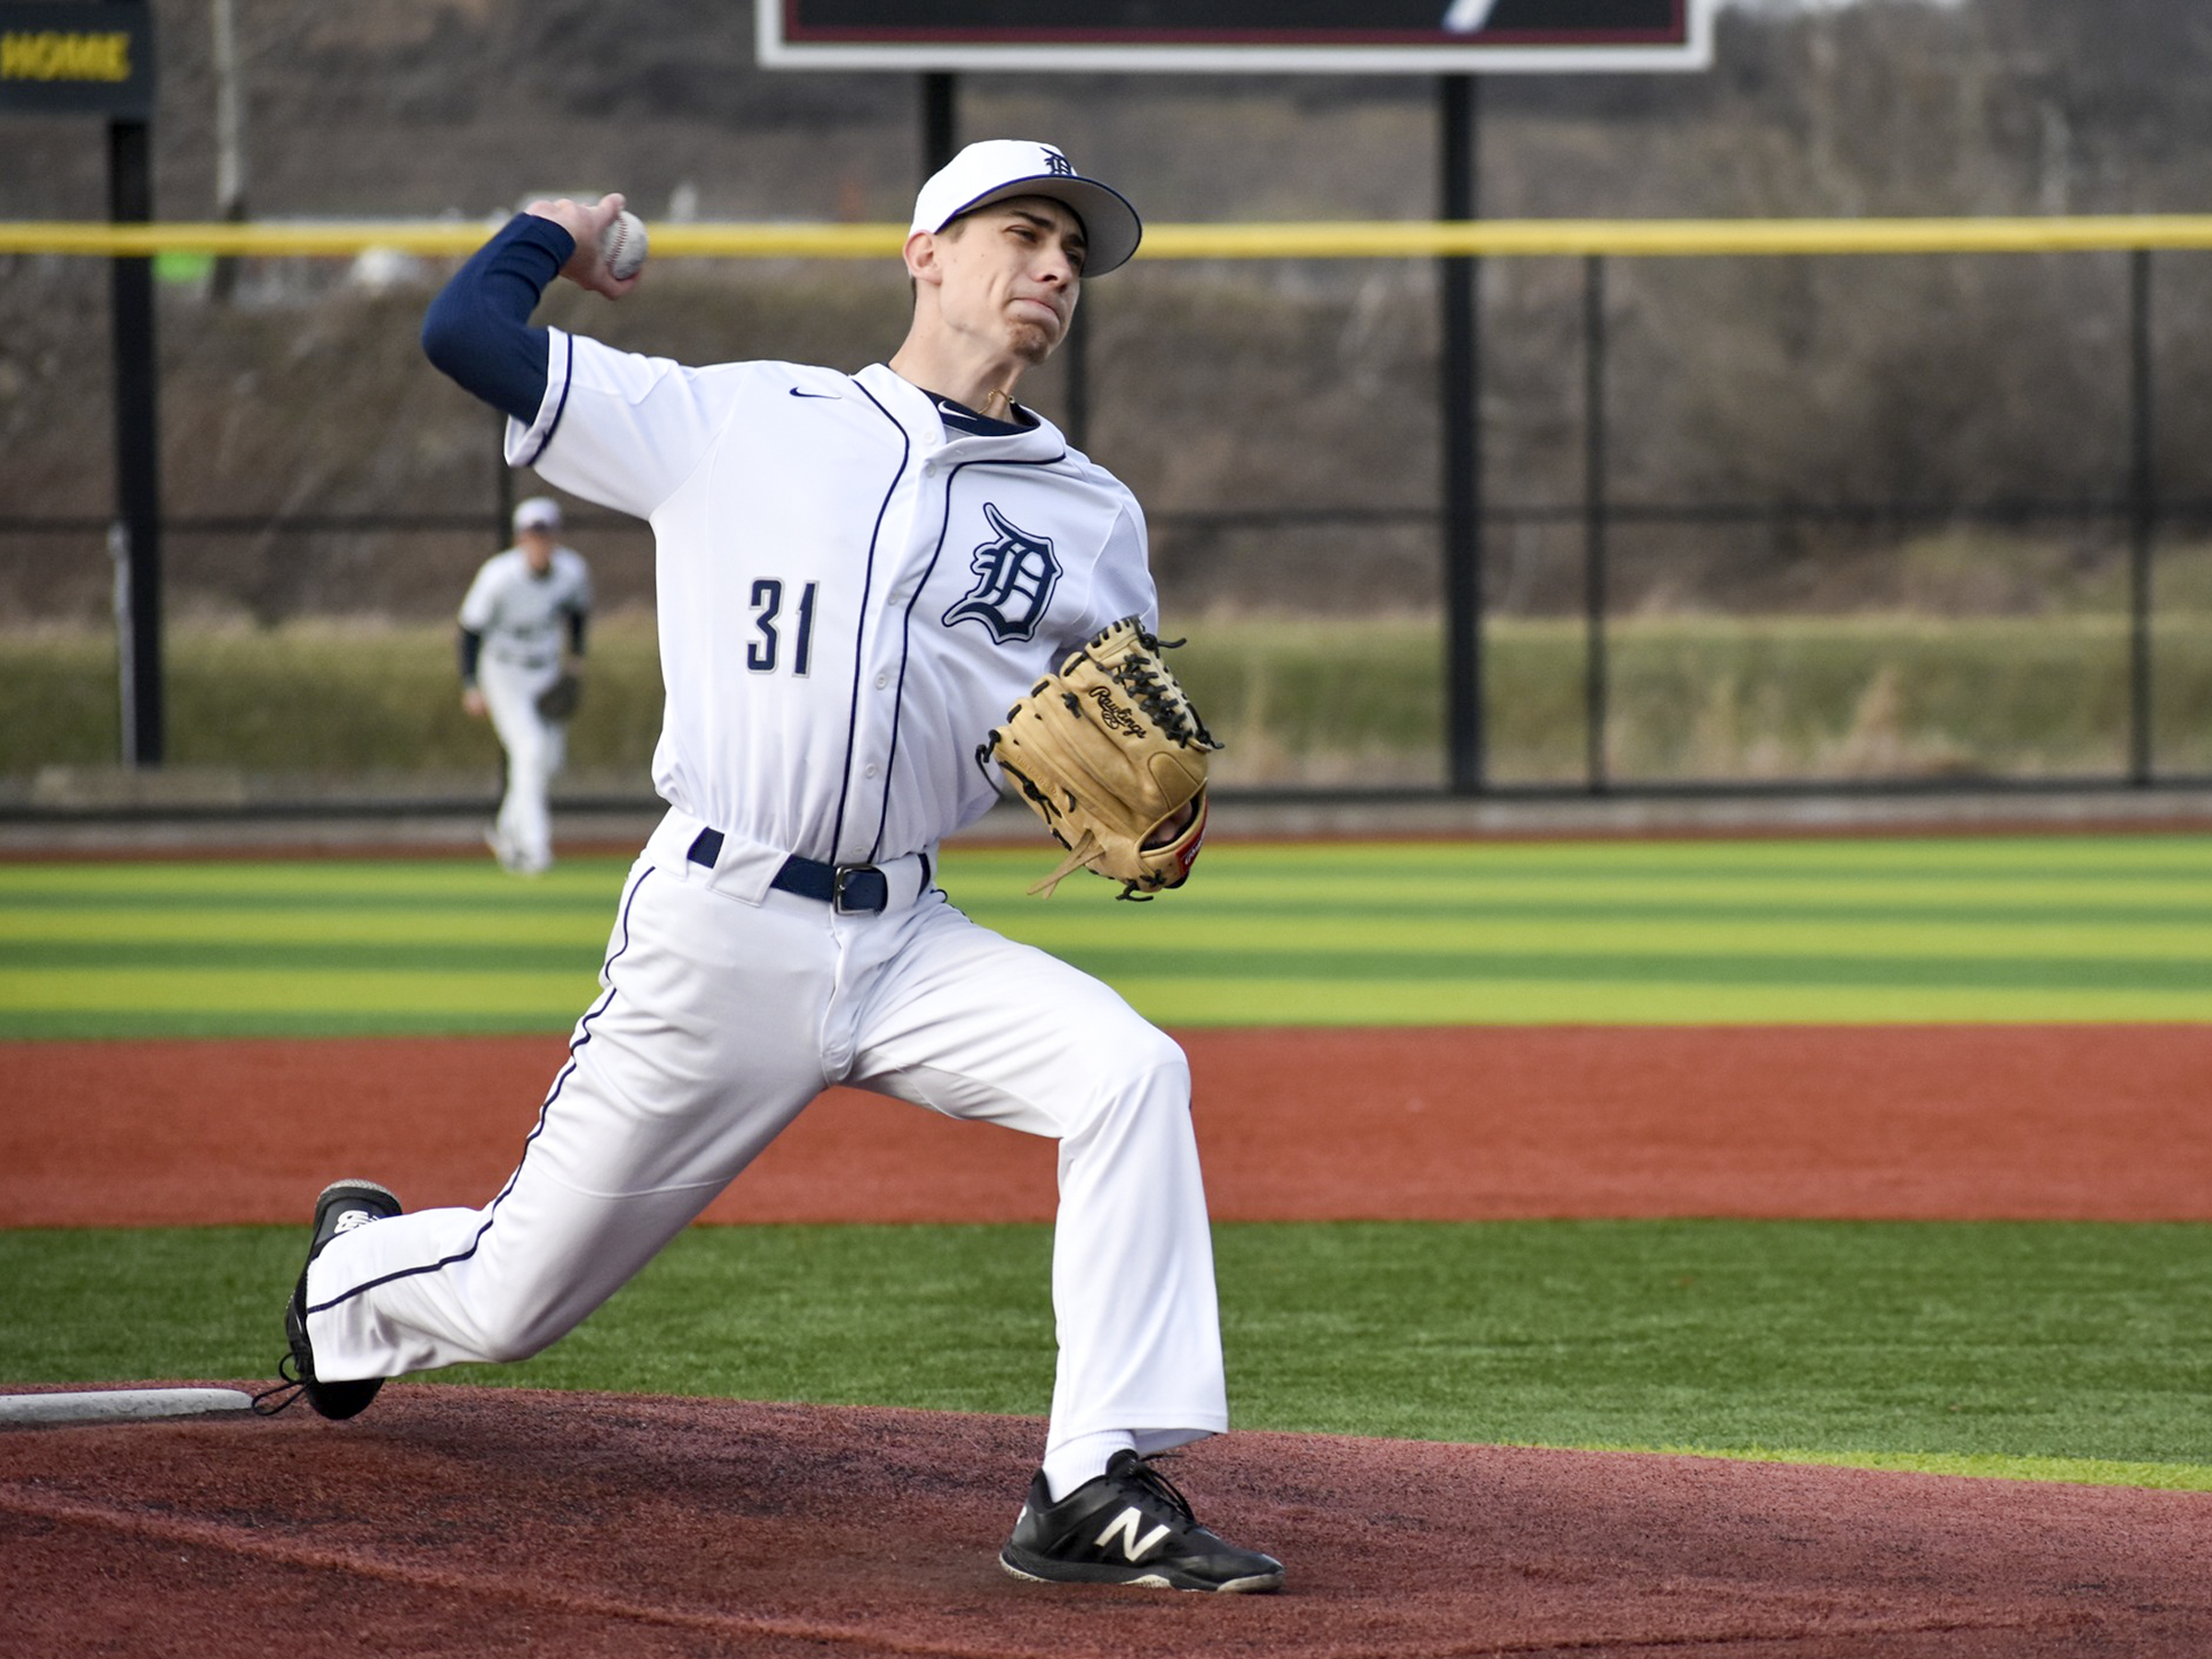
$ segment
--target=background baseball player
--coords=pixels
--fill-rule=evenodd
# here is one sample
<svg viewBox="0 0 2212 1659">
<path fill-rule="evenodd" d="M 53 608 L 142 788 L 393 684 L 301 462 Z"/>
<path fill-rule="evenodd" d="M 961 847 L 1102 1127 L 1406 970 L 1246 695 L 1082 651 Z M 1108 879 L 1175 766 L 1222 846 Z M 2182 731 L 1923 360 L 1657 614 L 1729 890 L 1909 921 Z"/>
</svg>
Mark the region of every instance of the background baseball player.
<svg viewBox="0 0 2212 1659">
<path fill-rule="evenodd" d="M 496 821 L 485 838 L 504 869 L 522 875 L 539 875 L 553 864 L 549 784 L 565 764 L 566 718 L 573 707 L 574 673 L 584 653 L 592 597 L 588 567 L 581 555 L 557 539 L 562 523 L 559 503 L 542 495 L 521 501 L 512 516 L 516 544 L 484 562 L 459 610 L 459 648 L 464 707 L 472 716 L 488 717 L 506 754 L 506 785 Z M 571 695 L 557 701 L 547 697 L 558 685 Z"/>
<path fill-rule="evenodd" d="M 939 840 L 996 800 L 977 747 L 1039 677 L 1120 618 L 1158 627 L 1143 516 L 1129 491 L 1012 394 L 1066 334 L 1081 280 L 1124 264 L 1142 234 L 1135 210 L 1047 145 L 1001 140 L 970 147 L 924 186 L 903 255 L 916 292 L 909 335 L 894 358 L 854 373 L 767 360 L 690 369 L 526 322 L 556 273 L 614 299 L 627 292 L 597 249 L 622 200 L 536 202 L 478 253 L 431 306 L 424 344 L 438 366 L 510 415 L 508 454 L 568 491 L 653 522 L 665 712 L 653 777 L 670 809 L 625 882 L 601 980 L 513 1176 L 487 1207 L 411 1213 L 372 1182 L 338 1182 L 318 1200 L 308 1262 L 287 1313 L 291 1361 L 325 1416 L 362 1410 L 384 1377 L 450 1363 L 524 1358 L 570 1330 L 677 1234 L 825 1086 L 840 1083 L 1058 1139 L 1060 1199 L 1052 1279 L 1059 1352 L 1045 1453 L 1000 1560 L 1018 1576 L 1225 1590 L 1276 1589 L 1281 1564 L 1207 1531 L 1148 1458 L 1228 1427 L 1210 1241 L 1182 1051 L 1096 979 L 970 922 L 933 884 Z M 1201 820 L 1162 826 L 1195 852 Z"/>
</svg>

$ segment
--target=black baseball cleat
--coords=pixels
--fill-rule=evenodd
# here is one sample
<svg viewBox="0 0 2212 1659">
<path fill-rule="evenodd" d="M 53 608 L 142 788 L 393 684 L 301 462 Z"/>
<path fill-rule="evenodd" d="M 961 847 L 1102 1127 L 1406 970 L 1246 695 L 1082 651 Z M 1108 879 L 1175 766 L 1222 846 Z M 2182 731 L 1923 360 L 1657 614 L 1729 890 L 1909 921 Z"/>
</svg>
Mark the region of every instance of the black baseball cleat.
<svg viewBox="0 0 2212 1659">
<path fill-rule="evenodd" d="M 341 1419 L 356 1416 L 371 1403 L 382 1385 L 382 1378 L 325 1382 L 317 1379 L 306 1327 L 307 1267 L 305 1264 L 287 1307 L 285 1324 L 293 1373 L 284 1380 L 297 1384 L 312 1407 L 325 1418 Z M 331 1240 L 356 1228 L 402 1214 L 402 1206 L 394 1194 L 376 1182 L 355 1179 L 334 1182 L 317 1196 L 307 1265 L 311 1265 Z"/>
<path fill-rule="evenodd" d="M 1197 1522 L 1188 1500 L 1150 1464 L 1127 1448 L 1112 1457 L 1106 1472 L 1053 1503 L 1041 1470 L 999 1559 L 1006 1571 L 1018 1578 L 1041 1582 L 1108 1583 L 1225 1593 L 1273 1592 L 1283 1586 L 1284 1568 L 1271 1556 L 1233 1546 Z"/>
</svg>

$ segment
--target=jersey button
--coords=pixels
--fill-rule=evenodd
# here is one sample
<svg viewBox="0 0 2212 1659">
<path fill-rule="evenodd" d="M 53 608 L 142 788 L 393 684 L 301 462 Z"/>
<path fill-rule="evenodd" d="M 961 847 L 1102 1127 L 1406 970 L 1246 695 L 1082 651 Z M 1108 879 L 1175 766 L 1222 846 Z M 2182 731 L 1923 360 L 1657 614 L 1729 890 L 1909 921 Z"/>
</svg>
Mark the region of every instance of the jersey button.
<svg viewBox="0 0 2212 1659">
<path fill-rule="evenodd" d="M 877 688 L 880 689 L 887 688 L 889 682 L 888 673 L 879 673 L 876 677 L 875 684 Z"/>
<path fill-rule="evenodd" d="M 868 779 L 873 780 L 878 775 L 878 768 L 872 763 L 865 767 L 864 775 Z"/>
</svg>

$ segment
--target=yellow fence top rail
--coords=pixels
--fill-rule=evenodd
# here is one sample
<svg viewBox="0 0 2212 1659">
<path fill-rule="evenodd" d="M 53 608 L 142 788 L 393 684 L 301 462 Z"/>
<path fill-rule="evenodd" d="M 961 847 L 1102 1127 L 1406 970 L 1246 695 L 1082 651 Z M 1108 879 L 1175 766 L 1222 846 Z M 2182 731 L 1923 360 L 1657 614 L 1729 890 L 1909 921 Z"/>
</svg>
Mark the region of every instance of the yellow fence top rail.
<svg viewBox="0 0 2212 1659">
<path fill-rule="evenodd" d="M 1155 225 L 1147 229 L 1140 259 L 1282 259 L 1465 256 L 1650 256 L 2036 253 L 2143 249 L 2212 249 L 2212 214 L 1981 218 L 1369 221 Z M 483 243 L 495 222 L 429 221 L 112 224 L 54 221 L 0 222 L 0 254 L 135 256 L 177 253 L 259 257 L 348 257 L 374 248 L 424 255 L 465 255 Z M 664 223 L 652 226 L 653 253 L 661 257 L 854 259 L 894 258 L 906 234 L 899 224 Z"/>
</svg>

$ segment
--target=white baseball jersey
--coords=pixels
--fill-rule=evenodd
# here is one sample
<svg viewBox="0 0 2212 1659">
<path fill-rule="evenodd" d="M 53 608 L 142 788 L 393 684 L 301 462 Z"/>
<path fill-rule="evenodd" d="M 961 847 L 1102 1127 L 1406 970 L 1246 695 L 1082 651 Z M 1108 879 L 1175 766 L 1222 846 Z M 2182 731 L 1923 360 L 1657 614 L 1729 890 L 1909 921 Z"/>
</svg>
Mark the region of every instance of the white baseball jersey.
<svg viewBox="0 0 2212 1659">
<path fill-rule="evenodd" d="M 1131 492 L 1044 423 L 1010 435 L 970 436 L 947 428 L 931 396 L 880 364 L 854 375 L 768 360 L 695 369 L 551 331 L 549 386 L 537 421 L 509 424 L 508 456 L 576 495 L 651 520 L 656 532 L 658 637 L 667 700 L 653 774 L 668 803 L 772 857 L 792 852 L 831 863 L 882 861 L 921 850 L 986 811 L 996 796 L 973 751 L 1012 700 L 1081 641 L 1124 615 L 1157 625 L 1142 514 Z"/>
<path fill-rule="evenodd" d="M 671 806 L 626 882 L 600 982 L 512 1179 L 483 1209 L 438 1208 L 381 1220 L 333 1240 L 309 1268 L 303 1315 L 319 1377 L 335 1382 L 536 1352 L 597 1307 L 689 1223 L 828 1085 L 841 1083 L 1060 1143 L 1053 1294 L 1058 1352 L 1046 1454 L 1074 1483 L 1098 1474 L 1115 1445 L 1150 1453 L 1226 1429 L 1228 1413 L 1206 1212 L 1182 1052 L 1105 985 L 1065 962 L 976 924 L 935 888 L 929 849 L 995 798 L 974 751 L 1011 701 L 1071 648 L 1123 615 L 1157 626 L 1142 518 L 1130 494 L 1045 426 L 979 436 L 948 427 L 934 399 L 881 365 L 854 375 L 768 361 L 690 369 L 553 333 L 550 382 L 536 421 L 509 426 L 508 455 L 578 496 L 651 519 L 657 533 L 659 637 L 667 700 L 653 776 Z M 878 865 L 875 904 L 851 908 L 772 878 L 790 857 Z"/>
<path fill-rule="evenodd" d="M 586 561 L 573 549 L 557 546 L 545 576 L 534 574 L 522 549 L 513 547 L 486 560 L 472 582 L 459 610 L 459 626 L 483 636 L 485 652 L 498 660 L 535 669 L 559 664 L 566 641 L 569 613 L 588 614 L 593 600 Z"/>
</svg>

